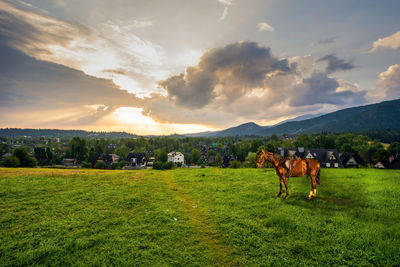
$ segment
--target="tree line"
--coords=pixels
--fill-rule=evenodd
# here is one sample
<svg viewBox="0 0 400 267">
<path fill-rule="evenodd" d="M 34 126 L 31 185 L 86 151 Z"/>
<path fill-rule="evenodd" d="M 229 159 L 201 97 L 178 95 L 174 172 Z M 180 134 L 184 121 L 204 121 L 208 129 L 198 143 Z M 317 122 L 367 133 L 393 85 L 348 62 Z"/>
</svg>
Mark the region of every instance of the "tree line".
<svg viewBox="0 0 400 267">
<path fill-rule="evenodd" d="M 11 153 L 12 155 L 2 160 L 2 166 L 21 166 L 26 167 L 35 165 L 44 166 L 61 164 L 64 158 L 73 158 L 86 167 L 94 167 L 99 154 L 117 154 L 122 162 L 131 151 L 144 153 L 149 157 L 155 157 L 158 162 L 166 162 L 167 152 L 178 151 L 184 153 L 186 164 L 207 165 L 222 165 L 225 157 L 229 156 L 233 160 L 245 165 L 252 166 L 257 152 L 260 147 L 266 147 L 271 150 L 281 147 L 286 148 L 294 148 L 298 147 L 336 149 L 340 152 L 349 152 L 358 153 L 365 162 L 373 163 L 387 158 L 400 152 L 400 142 L 394 141 L 389 144 L 382 143 L 380 139 L 374 139 L 365 134 L 347 133 L 322 133 L 313 135 L 301 134 L 297 136 L 275 135 L 268 137 L 217 137 L 213 138 L 197 137 L 149 137 L 127 138 L 97 138 L 99 139 L 76 137 L 55 142 L 53 139 L 39 138 L 1 138 L 0 154 Z M 16 143 L 21 147 L 13 148 Z M 213 163 L 208 161 L 213 156 Z"/>
</svg>

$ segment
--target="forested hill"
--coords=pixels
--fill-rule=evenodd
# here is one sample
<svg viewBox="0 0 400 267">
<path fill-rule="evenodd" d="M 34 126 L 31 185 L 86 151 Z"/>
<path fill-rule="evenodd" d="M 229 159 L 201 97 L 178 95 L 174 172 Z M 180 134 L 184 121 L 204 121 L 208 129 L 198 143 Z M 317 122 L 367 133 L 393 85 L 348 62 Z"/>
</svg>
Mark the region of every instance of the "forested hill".
<svg viewBox="0 0 400 267">
<path fill-rule="evenodd" d="M 31 129 L 9 128 L 5 128 L 0 130 L 0 136 L 9 137 L 16 137 L 29 136 L 33 138 L 38 137 L 65 138 L 71 138 L 76 136 L 84 138 L 133 138 L 138 136 L 136 135 L 124 132 L 98 132 L 79 130 L 71 130 L 49 129 Z"/>
<path fill-rule="evenodd" d="M 315 118 L 296 122 L 288 122 L 277 126 L 264 129 L 257 134 L 262 135 L 267 135 L 289 133 L 287 134 L 310 133 L 318 133 L 322 131 L 341 132 L 358 132 L 374 130 L 395 129 L 400 129 L 400 100 L 393 100 L 370 105 L 355 107 L 341 110 Z"/>
<path fill-rule="evenodd" d="M 209 137 L 216 136 L 242 136 L 246 135 L 263 136 L 269 136 L 273 134 L 282 135 L 282 134 L 319 133 L 323 131 L 340 132 L 362 132 L 378 130 L 395 129 L 400 129 L 400 99 L 397 100 L 387 101 L 375 104 L 368 105 L 344 109 L 313 118 L 304 120 L 291 121 L 271 126 L 260 126 L 254 123 L 247 123 L 220 131 L 199 133 L 188 136 L 205 136 Z"/>
</svg>

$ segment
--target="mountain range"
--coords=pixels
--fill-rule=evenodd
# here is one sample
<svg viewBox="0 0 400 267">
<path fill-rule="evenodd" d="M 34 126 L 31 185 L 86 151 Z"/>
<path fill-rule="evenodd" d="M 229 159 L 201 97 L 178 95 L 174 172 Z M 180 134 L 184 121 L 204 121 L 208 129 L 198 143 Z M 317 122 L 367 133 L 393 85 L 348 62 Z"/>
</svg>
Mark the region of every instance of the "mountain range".
<svg viewBox="0 0 400 267">
<path fill-rule="evenodd" d="M 272 126 L 261 126 L 253 122 L 242 124 L 238 126 L 219 131 L 211 131 L 185 135 L 195 137 L 213 137 L 236 136 L 269 136 L 273 134 L 280 135 L 284 134 L 319 133 L 323 131 L 338 132 L 359 132 L 373 130 L 396 129 L 400 129 L 400 99 L 373 104 L 348 108 L 326 114 L 305 115 L 286 121 L 277 124 Z"/>
<path fill-rule="evenodd" d="M 284 134 L 319 133 L 323 131 L 338 132 L 359 132 L 375 130 L 379 130 L 400 129 L 400 99 L 344 109 L 335 112 L 324 114 L 308 114 L 284 121 L 272 126 L 261 126 L 253 122 L 249 122 L 238 126 L 219 131 L 212 131 L 181 135 L 172 135 L 170 136 L 180 138 L 185 136 L 192 137 L 215 137 L 238 136 L 269 136 L 273 134 L 280 135 Z M 29 136 L 34 137 L 52 137 L 71 138 L 75 136 L 90 138 L 135 138 L 139 135 L 123 132 L 92 132 L 80 130 L 39 129 L 4 128 L 0 130 L 0 136 L 9 137 Z"/>
</svg>

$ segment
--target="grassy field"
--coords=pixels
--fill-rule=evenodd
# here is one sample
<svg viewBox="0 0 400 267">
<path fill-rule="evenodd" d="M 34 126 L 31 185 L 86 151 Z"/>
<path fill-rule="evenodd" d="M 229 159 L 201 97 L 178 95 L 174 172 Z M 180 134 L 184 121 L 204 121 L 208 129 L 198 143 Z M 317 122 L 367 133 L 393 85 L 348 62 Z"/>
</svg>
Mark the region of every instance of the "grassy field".
<svg viewBox="0 0 400 267">
<path fill-rule="evenodd" d="M 286 265 L 400 265 L 400 171 L 367 169 L 353 170 L 322 170 L 322 182 L 318 189 L 317 198 L 310 200 L 305 199 L 311 184 L 306 178 L 293 178 L 289 181 L 291 194 L 288 200 L 275 197 L 279 190 L 279 182 L 273 170 L 249 169 L 178 169 L 170 171 L 146 170 L 140 171 L 63 170 L 53 169 L 0 169 L 0 265 L 6 266 L 25 265 L 101 265 L 172 266 Z"/>
</svg>

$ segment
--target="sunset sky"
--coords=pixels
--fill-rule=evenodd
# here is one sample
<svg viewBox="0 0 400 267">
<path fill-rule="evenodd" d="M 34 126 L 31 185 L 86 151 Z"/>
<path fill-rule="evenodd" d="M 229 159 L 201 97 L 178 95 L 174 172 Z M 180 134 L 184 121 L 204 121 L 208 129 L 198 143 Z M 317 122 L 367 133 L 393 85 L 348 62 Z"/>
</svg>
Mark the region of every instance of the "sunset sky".
<svg viewBox="0 0 400 267">
<path fill-rule="evenodd" d="M 400 0 L 350 0 L 323 1 L 317 0 L 149 0 L 143 1 L 121 0 L 106 1 L 82 0 L 42 0 L 8 1 L 0 0 L 0 127 L 78 129 L 102 131 L 125 131 L 138 134 L 166 134 L 196 132 L 221 129 L 252 121 L 262 125 L 270 125 L 291 118 L 306 114 L 324 113 L 348 107 L 400 98 Z"/>
</svg>

